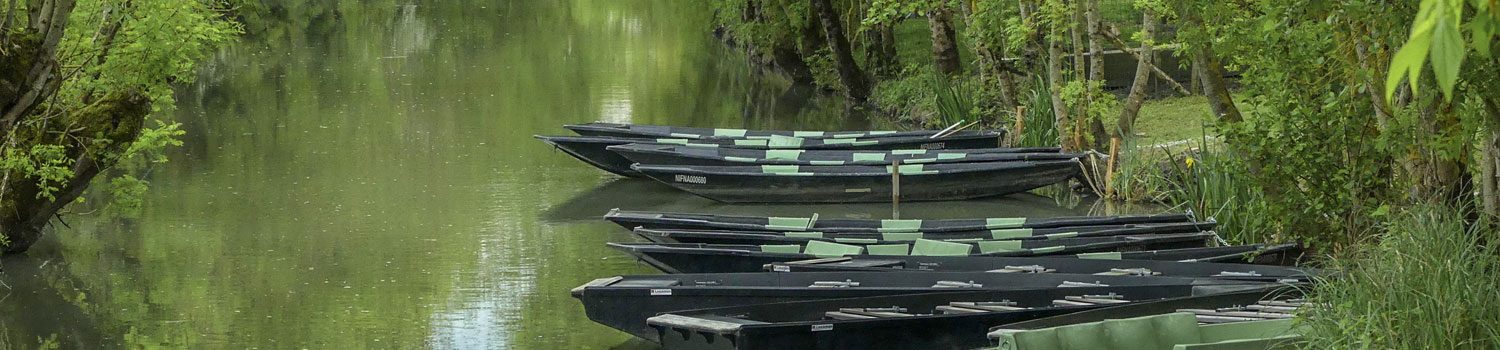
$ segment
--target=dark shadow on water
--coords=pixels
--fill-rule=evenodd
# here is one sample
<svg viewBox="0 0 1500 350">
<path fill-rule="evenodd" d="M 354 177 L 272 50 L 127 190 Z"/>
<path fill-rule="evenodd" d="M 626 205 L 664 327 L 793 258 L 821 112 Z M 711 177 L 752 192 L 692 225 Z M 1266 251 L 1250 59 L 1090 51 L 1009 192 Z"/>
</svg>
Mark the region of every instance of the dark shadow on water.
<svg viewBox="0 0 1500 350">
<path fill-rule="evenodd" d="M 0 258 L 0 282 L 5 283 L 0 288 L 0 314 L 22 316 L 5 318 L 0 325 L 0 345 L 23 349 L 39 346 L 38 339 L 47 339 L 56 334 L 56 341 L 63 348 L 81 349 L 106 347 L 119 341 L 105 338 L 98 327 L 95 319 L 84 310 L 63 296 L 83 296 L 86 291 L 71 288 L 72 283 L 65 277 L 67 261 L 63 257 L 55 240 L 45 236 L 42 241 L 32 248 L 29 253 Z"/>
<path fill-rule="evenodd" d="M 820 204 L 727 204 L 696 196 L 653 181 L 623 178 L 607 182 L 575 195 L 565 202 L 549 208 L 542 213 L 543 220 L 554 223 L 598 221 L 609 209 L 674 212 L 709 213 L 732 215 L 786 216 L 806 216 L 816 213 L 823 217 L 863 218 L 882 219 L 893 217 L 892 206 L 886 203 Z M 1030 193 L 1023 193 L 1006 196 L 964 201 L 925 202 L 904 203 L 900 205 L 900 218 L 1020 217 L 1047 217 L 1089 215 L 1093 200 L 1062 200 Z"/>
<path fill-rule="evenodd" d="M 688 207 L 694 204 L 678 204 L 682 202 L 700 202 L 709 200 L 679 191 L 655 181 L 643 179 L 616 178 L 577 194 L 566 201 L 548 208 L 542 212 L 542 220 L 552 223 L 563 223 L 598 220 L 612 208 L 655 208 Z"/>
<path fill-rule="evenodd" d="M 614 346 L 610 347 L 611 350 L 649 350 L 662 349 L 662 347 L 655 343 L 637 338 L 633 338 Z"/>
</svg>

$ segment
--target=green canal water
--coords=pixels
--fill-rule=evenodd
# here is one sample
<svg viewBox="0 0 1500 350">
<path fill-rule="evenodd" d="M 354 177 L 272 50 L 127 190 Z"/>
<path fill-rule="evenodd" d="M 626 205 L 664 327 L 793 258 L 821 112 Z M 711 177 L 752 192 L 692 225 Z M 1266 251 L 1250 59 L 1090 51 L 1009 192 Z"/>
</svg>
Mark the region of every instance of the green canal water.
<svg viewBox="0 0 1500 350">
<path fill-rule="evenodd" d="M 79 207 L 95 212 L 71 216 L 28 255 L 4 258 L 0 294 L 0 348 L 30 348 L 52 341 L 66 348 L 108 348 L 124 346 L 208 348 L 650 348 L 628 336 L 589 322 L 568 289 L 601 276 L 654 272 L 605 246 L 605 242 L 635 240 L 624 230 L 597 218 L 610 208 L 729 213 L 885 218 L 892 214 L 886 205 L 726 206 L 647 182 L 620 179 L 591 168 L 531 138 L 535 134 L 564 134 L 561 124 L 597 121 L 779 129 L 856 129 L 882 126 L 842 113 L 841 101 L 765 76 L 710 35 L 706 4 L 663 0 L 319 2 L 260 9 L 247 17 L 249 36 L 206 64 L 198 81 L 182 86 L 171 118 L 183 124 L 185 144 L 147 175 L 152 187 L 138 215 L 122 215 L 93 202 Z M 901 211 L 905 218 L 1078 215 L 1092 210 L 1076 201 L 1026 195 L 986 201 L 906 204 Z"/>
</svg>

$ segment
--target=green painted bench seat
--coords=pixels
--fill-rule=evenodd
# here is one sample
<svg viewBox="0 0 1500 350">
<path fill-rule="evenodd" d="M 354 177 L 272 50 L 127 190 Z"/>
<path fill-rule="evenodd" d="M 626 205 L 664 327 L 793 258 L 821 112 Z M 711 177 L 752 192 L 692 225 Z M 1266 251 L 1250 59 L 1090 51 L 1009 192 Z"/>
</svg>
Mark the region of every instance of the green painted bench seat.
<svg viewBox="0 0 1500 350">
<path fill-rule="evenodd" d="M 822 257 L 833 257 L 849 255 L 858 255 L 863 253 L 864 247 L 860 246 L 821 241 L 814 240 L 807 243 L 802 253 Z"/>
<path fill-rule="evenodd" d="M 789 245 L 761 245 L 760 247 L 762 252 L 769 253 L 800 254 L 802 251 L 802 245 L 791 244 Z"/>
<path fill-rule="evenodd" d="M 1184 312 L 1133 318 L 1110 320 L 1030 330 L 1001 331 L 999 350 L 1083 350 L 1087 349 L 1202 350 L 1261 349 L 1289 345 L 1296 337 L 1292 319 L 1239 322 L 1211 325 L 1199 325 L 1194 314 Z"/>
<path fill-rule="evenodd" d="M 889 255 L 904 256 L 909 255 L 910 249 L 910 244 L 880 244 L 878 245 L 870 245 L 865 247 L 870 255 Z"/>
<path fill-rule="evenodd" d="M 925 256 L 961 256 L 970 254 L 973 246 L 969 244 L 948 242 L 926 239 L 920 239 L 915 241 L 910 255 Z"/>
</svg>

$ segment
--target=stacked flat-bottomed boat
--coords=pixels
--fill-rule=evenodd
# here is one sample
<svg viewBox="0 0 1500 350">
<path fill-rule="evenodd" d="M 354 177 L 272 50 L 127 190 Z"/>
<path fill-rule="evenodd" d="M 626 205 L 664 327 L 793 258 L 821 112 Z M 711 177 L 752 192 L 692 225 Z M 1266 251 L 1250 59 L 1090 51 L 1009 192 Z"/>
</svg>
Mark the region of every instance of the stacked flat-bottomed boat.
<svg viewBox="0 0 1500 350">
<path fill-rule="evenodd" d="M 572 290 L 590 320 L 673 349 L 927 349 L 944 348 L 1053 349 L 1060 339 L 1109 347 L 1213 349 L 1279 345 L 1297 336 L 1289 318 L 1301 303 L 1297 289 L 1315 281 L 1322 271 L 1294 266 L 1302 257 L 1299 244 L 1227 244 L 1213 231 L 1218 223 L 1186 213 L 1034 218 L 1003 214 L 961 219 L 879 219 L 867 214 L 855 217 L 767 216 L 611 210 L 603 216 L 647 242 L 610 242 L 609 246 L 667 274 L 605 277 L 590 281 Z M 1083 172 L 1081 154 L 1060 152 L 1057 148 L 1002 148 L 1004 131 L 791 131 L 592 123 L 565 126 L 580 136 L 537 136 L 542 140 L 591 165 L 618 175 L 650 179 L 690 193 L 726 203 L 840 203 L 962 200 L 1012 194 L 1067 181 Z"/>
</svg>

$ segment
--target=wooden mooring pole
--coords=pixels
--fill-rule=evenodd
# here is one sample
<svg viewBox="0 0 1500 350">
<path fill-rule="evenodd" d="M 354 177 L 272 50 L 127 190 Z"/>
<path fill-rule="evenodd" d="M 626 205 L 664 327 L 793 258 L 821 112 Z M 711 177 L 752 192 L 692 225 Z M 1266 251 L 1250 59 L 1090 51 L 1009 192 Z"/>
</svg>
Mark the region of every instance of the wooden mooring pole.
<svg viewBox="0 0 1500 350">
<path fill-rule="evenodd" d="M 898 159 L 893 161 L 891 169 L 892 179 L 892 196 L 891 200 L 892 206 L 892 219 L 899 219 L 900 217 L 899 202 L 901 190 L 900 189 L 900 171 L 901 161 Z"/>
<path fill-rule="evenodd" d="M 1121 140 L 1120 136 L 1111 137 L 1109 158 L 1107 162 L 1107 166 L 1104 186 L 1106 187 L 1105 192 L 1105 198 L 1113 198 L 1115 195 L 1115 188 L 1113 184 L 1117 159 L 1119 155 L 1119 147 Z"/>
</svg>

